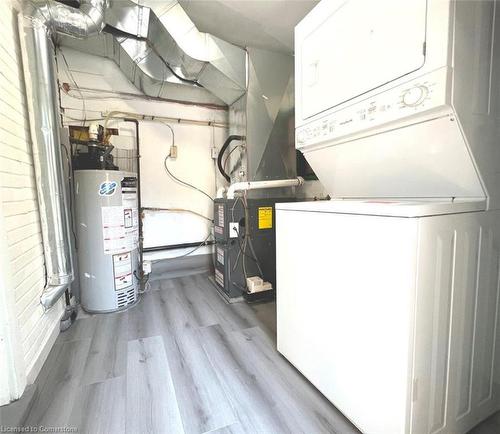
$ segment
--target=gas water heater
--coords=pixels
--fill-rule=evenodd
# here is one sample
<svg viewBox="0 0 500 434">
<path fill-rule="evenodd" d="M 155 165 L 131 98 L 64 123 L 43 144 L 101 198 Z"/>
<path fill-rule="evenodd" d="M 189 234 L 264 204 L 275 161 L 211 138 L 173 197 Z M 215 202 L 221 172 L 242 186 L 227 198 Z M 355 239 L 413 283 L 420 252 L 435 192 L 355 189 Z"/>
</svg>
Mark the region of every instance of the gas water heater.
<svg viewBox="0 0 500 434">
<path fill-rule="evenodd" d="M 138 226 L 137 175 L 131 172 L 102 170 L 77 170 L 75 175 L 76 220 L 78 243 L 78 261 L 81 291 L 81 306 L 88 312 L 110 312 L 123 309 L 135 303 L 138 298 L 138 282 L 136 277 L 138 270 Z"/>
</svg>

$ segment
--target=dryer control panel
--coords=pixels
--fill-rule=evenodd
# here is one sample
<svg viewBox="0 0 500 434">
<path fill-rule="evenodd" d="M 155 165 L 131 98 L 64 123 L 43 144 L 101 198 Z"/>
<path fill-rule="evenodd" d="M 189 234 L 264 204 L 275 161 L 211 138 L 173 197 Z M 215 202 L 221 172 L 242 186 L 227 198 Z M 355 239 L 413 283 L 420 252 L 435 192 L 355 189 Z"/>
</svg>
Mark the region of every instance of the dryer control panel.
<svg viewBox="0 0 500 434">
<path fill-rule="evenodd" d="M 446 77 L 451 72 L 446 68 L 442 68 L 404 84 L 382 92 L 363 101 L 341 110 L 324 115 L 296 130 L 296 149 L 302 149 L 317 145 L 323 142 L 330 142 L 339 140 L 345 137 L 388 124 L 388 128 L 392 128 L 389 124 L 399 120 L 447 105 Z"/>
</svg>

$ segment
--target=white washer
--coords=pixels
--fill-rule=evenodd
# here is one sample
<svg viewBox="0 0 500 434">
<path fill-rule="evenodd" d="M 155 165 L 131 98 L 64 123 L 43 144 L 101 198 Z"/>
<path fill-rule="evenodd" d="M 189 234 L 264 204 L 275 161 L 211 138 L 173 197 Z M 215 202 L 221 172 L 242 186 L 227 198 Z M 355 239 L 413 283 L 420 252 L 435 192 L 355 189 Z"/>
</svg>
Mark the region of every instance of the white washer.
<svg viewBox="0 0 500 434">
<path fill-rule="evenodd" d="M 364 433 L 377 434 L 424 433 L 464 433 L 499 408 L 499 352 L 498 337 L 500 211 L 484 211 L 485 200 L 442 201 L 339 200 L 335 201 L 277 204 L 277 314 L 278 350 L 288 359 L 341 411 Z"/>
</svg>

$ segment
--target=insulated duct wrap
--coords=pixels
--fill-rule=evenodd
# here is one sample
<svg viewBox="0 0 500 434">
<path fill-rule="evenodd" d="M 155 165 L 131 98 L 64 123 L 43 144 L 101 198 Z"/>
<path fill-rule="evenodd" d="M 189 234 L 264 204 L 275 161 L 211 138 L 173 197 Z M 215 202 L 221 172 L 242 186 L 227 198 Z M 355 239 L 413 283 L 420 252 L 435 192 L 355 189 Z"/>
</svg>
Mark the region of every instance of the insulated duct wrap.
<svg viewBox="0 0 500 434">
<path fill-rule="evenodd" d="M 41 298 L 42 305 L 46 308 L 52 307 L 72 282 L 74 278 L 70 237 L 70 220 L 60 136 L 59 132 L 60 122 L 59 103 L 55 62 L 55 50 L 52 40 L 52 32 L 55 31 L 77 37 L 86 37 L 102 29 L 104 0 L 84 0 L 79 10 L 51 1 L 25 3 L 23 13 L 20 17 L 20 34 L 23 53 L 23 63 L 26 87 L 35 172 L 43 240 L 47 278 L 46 286 Z"/>
</svg>

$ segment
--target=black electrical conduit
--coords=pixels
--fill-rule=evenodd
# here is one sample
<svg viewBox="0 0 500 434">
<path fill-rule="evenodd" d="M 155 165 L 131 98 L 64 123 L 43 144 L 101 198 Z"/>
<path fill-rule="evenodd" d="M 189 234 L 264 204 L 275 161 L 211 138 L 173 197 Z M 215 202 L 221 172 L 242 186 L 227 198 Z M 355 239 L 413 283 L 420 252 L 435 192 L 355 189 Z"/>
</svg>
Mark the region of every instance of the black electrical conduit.
<svg viewBox="0 0 500 434">
<path fill-rule="evenodd" d="M 236 140 L 240 141 L 244 141 L 245 140 L 245 136 L 237 135 L 230 135 L 226 140 L 223 145 L 218 155 L 217 162 L 218 168 L 223 177 L 229 182 L 230 182 L 230 177 L 225 171 L 222 163 L 222 159 L 223 155 L 231 143 L 231 142 Z"/>
<path fill-rule="evenodd" d="M 215 242 L 213 241 L 204 241 L 206 242 L 201 242 L 187 243 L 171 245 L 156 246 L 142 249 L 145 252 L 153 252 L 167 250 L 173 250 L 177 249 L 194 247 L 201 246 L 206 246 L 215 244 Z"/>
</svg>

